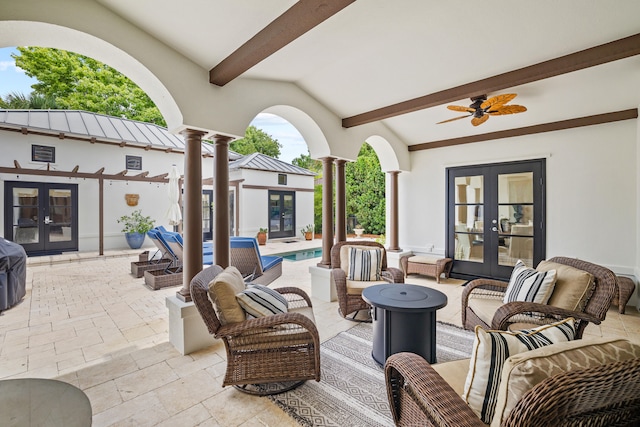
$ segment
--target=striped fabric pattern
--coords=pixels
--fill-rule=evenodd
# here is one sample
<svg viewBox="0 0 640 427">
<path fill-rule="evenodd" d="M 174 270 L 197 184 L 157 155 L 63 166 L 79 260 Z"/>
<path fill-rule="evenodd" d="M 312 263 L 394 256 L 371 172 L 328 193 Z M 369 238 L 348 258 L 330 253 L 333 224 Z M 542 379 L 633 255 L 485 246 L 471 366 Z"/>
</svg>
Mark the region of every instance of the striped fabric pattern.
<svg viewBox="0 0 640 427">
<path fill-rule="evenodd" d="M 532 302 L 542 304 L 546 304 L 554 290 L 556 279 L 556 270 L 552 269 L 547 271 L 537 271 L 533 269 L 527 268 L 523 261 L 518 260 L 512 272 L 510 280 L 504 296 L 504 303 L 515 301 Z"/>
<path fill-rule="evenodd" d="M 381 281 L 382 256 L 382 251 L 380 248 L 372 249 L 364 249 L 353 247 L 349 251 L 349 270 L 347 279 L 355 281 Z"/>
<path fill-rule="evenodd" d="M 284 296 L 275 290 L 261 285 L 250 285 L 242 292 L 237 294 L 236 298 L 241 307 L 249 314 L 255 317 L 261 317 L 288 312 L 288 303 Z"/>
<path fill-rule="evenodd" d="M 555 343 L 574 340 L 575 333 L 574 318 L 569 318 L 558 322 L 528 330 L 516 331 L 486 331 L 478 326 L 475 331 L 476 335 L 468 372 L 462 397 L 484 423 L 489 424 L 494 416 L 504 363 L 510 356 Z"/>
</svg>

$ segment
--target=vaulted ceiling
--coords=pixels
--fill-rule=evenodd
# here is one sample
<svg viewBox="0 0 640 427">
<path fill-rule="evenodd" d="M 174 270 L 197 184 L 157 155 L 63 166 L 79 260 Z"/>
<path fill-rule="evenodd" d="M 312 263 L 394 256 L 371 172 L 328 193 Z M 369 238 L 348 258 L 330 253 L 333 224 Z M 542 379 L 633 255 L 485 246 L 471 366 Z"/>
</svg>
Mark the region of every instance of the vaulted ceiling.
<svg viewBox="0 0 640 427">
<path fill-rule="evenodd" d="M 262 79 L 293 82 L 340 117 L 345 128 L 380 120 L 413 149 L 428 147 L 429 143 L 490 133 L 511 132 L 520 128 L 540 128 L 559 121 L 570 121 L 590 116 L 615 117 L 612 113 L 637 109 L 640 103 L 640 5 L 637 0 L 617 0 L 613 3 L 600 0 L 543 0 L 532 2 L 496 0 L 482 2 L 421 0 L 302 0 L 298 2 L 291 0 L 97 0 L 103 5 L 174 49 L 209 72 L 210 82 L 222 86 L 236 79 Z M 469 118 L 443 124 L 435 123 L 461 115 L 446 108 L 446 104 L 469 105 L 471 96 L 510 93 L 519 94 L 511 103 L 525 105 L 529 111 L 519 114 L 493 117 L 481 126 L 473 127 Z"/>
</svg>

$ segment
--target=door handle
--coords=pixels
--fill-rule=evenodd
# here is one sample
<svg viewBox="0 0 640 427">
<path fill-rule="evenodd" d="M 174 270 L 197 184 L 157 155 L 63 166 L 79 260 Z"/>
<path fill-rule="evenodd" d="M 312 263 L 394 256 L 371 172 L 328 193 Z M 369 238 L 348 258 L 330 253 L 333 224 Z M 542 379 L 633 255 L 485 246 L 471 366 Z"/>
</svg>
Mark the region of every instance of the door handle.
<svg viewBox="0 0 640 427">
<path fill-rule="evenodd" d="M 497 226 L 496 228 L 495 226 L 491 228 L 492 231 L 497 232 L 498 231 Z"/>
<path fill-rule="evenodd" d="M 49 216 L 45 216 L 44 219 L 44 224 L 49 224 L 53 222 L 53 220 L 51 220 Z"/>
</svg>

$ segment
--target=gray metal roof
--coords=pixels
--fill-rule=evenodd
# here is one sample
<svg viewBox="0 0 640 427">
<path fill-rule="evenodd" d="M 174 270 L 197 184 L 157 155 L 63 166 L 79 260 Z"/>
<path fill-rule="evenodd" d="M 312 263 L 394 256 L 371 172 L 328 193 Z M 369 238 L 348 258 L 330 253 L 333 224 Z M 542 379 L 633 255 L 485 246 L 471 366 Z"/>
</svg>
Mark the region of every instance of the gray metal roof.
<svg viewBox="0 0 640 427">
<path fill-rule="evenodd" d="M 230 163 L 229 166 L 229 170 L 240 169 L 249 169 L 303 175 L 316 176 L 315 172 L 290 164 L 261 153 L 252 153 Z"/>
<path fill-rule="evenodd" d="M 70 137 L 89 140 L 93 139 L 120 144 L 124 142 L 128 145 L 133 146 L 148 147 L 165 150 L 169 148 L 173 151 L 184 152 L 185 146 L 183 138 L 179 135 L 169 133 L 166 128 L 153 124 L 83 111 L 71 110 L 18 110 L 0 109 L 0 128 L 26 129 L 27 131 L 53 135 L 57 136 L 61 134 Z M 214 148 L 212 144 L 203 141 L 202 146 L 202 152 L 213 156 Z M 237 153 L 230 151 L 229 155 L 230 161 L 243 157 Z"/>
</svg>

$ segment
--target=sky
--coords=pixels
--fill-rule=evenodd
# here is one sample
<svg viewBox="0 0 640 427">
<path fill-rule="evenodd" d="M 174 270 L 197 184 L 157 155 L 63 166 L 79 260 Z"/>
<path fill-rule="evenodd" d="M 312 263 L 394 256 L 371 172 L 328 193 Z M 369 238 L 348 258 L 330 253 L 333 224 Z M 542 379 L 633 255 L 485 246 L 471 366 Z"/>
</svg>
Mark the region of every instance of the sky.
<svg viewBox="0 0 640 427">
<path fill-rule="evenodd" d="M 284 119 L 279 116 L 271 114 L 262 113 L 257 115 L 251 124 L 265 132 L 278 141 L 282 145 L 279 159 L 289 163 L 295 158 L 303 154 L 308 154 L 308 148 L 306 143 L 301 135 L 294 126 Z M 12 53 L 17 53 L 16 49 L 12 47 L 0 48 L 0 97 L 6 97 L 6 95 L 15 92 L 22 93 L 26 95 L 31 92 L 31 85 L 36 83 L 36 79 L 31 78 L 26 75 L 23 70 L 16 67 L 15 62 L 11 56 Z"/>
</svg>

